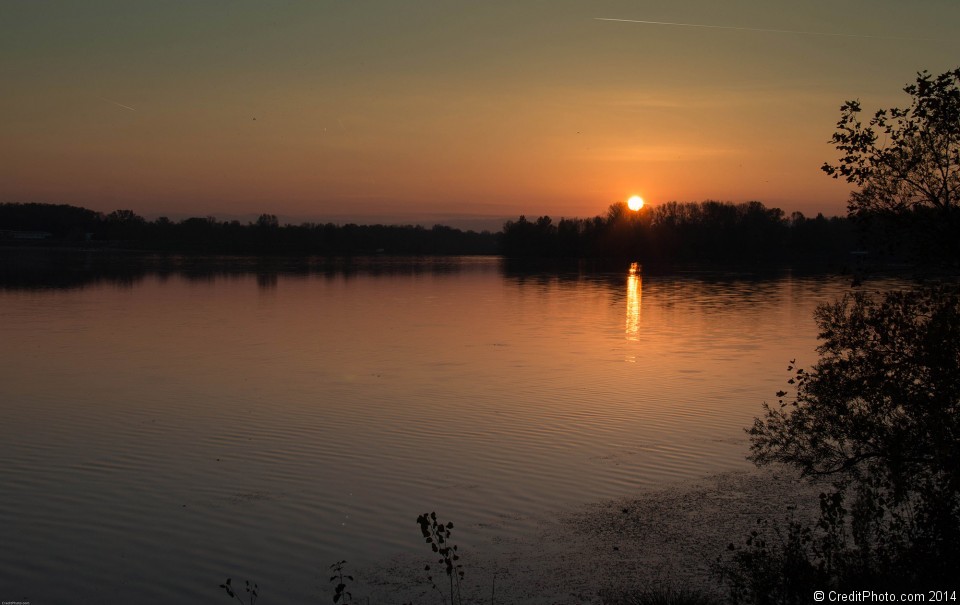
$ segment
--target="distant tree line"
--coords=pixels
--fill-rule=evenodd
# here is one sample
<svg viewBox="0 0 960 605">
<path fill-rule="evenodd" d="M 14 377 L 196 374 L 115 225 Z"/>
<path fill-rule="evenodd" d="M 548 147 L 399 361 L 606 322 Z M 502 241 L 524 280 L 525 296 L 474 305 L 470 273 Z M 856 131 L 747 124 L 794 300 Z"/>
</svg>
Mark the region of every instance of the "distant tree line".
<svg viewBox="0 0 960 605">
<path fill-rule="evenodd" d="M 299 225 L 281 225 L 275 215 L 263 214 L 254 222 L 220 221 L 211 216 L 173 221 L 163 216 L 151 222 L 129 210 L 119 210 L 106 214 L 75 206 L 32 203 L 0 203 L 0 241 L 11 240 L 27 232 L 49 234 L 49 242 L 76 245 L 107 246 L 139 250 L 223 254 L 355 255 L 379 253 L 409 255 L 451 255 L 494 254 L 498 252 L 497 233 L 465 231 L 436 224 L 431 228 L 412 226 L 303 223 Z"/>
<path fill-rule="evenodd" d="M 797 211 L 788 216 L 778 208 L 769 208 L 756 201 L 737 204 L 714 201 L 695 203 L 671 202 L 633 212 L 622 203 L 612 205 L 606 215 L 587 219 L 561 219 L 556 223 L 547 215 L 532 221 L 523 216 L 504 225 L 501 248 L 504 255 L 512 257 L 624 258 L 646 262 L 723 261 L 727 262 L 764 260 L 801 262 L 806 261 L 819 262 L 846 258 L 857 246 L 856 232 L 849 219 L 819 215 L 810 219 Z"/>
<path fill-rule="evenodd" d="M 0 203 L 0 244 L 32 233 L 34 244 L 80 245 L 151 251 L 215 254 L 349 255 L 382 254 L 409 255 L 446 255 L 499 254 L 512 258 L 578 258 L 623 259 L 645 262 L 728 262 L 764 260 L 778 262 L 816 262 L 846 260 L 857 245 L 853 222 L 844 218 L 807 217 L 796 211 L 788 217 L 779 208 L 768 208 L 758 201 L 738 204 L 713 201 L 695 203 L 671 202 L 633 212 L 623 204 L 611 205 L 605 217 L 560 219 L 556 224 L 549 216 L 507 221 L 501 233 L 465 231 L 446 226 L 412 226 L 311 223 L 281 225 L 275 215 L 263 214 L 254 222 L 220 221 L 211 216 L 173 221 L 163 216 L 151 222 L 129 210 L 118 210 L 105 214 L 74 206 L 32 203 Z"/>
</svg>

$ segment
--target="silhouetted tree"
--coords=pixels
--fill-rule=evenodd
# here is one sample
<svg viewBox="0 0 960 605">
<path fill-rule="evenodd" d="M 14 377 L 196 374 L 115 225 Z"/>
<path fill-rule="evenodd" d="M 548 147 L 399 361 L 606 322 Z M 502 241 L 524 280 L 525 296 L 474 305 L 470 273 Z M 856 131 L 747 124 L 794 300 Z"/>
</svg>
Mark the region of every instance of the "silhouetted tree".
<svg viewBox="0 0 960 605">
<path fill-rule="evenodd" d="M 279 228 L 279 221 L 276 215 L 263 213 L 259 216 L 256 222 L 257 227 L 265 229 L 275 228 Z"/>
<path fill-rule="evenodd" d="M 100 214 L 89 209 L 62 204 L 18 203 L 0 203 L 0 229 L 18 231 L 46 231 L 51 233 L 56 239 L 83 240 L 86 234 L 94 231 L 102 218 Z"/>
<path fill-rule="evenodd" d="M 120 209 L 107 214 L 99 225 L 98 234 L 102 239 L 124 241 L 141 241 L 146 233 L 146 220 L 131 210 L 125 209 Z"/>
<path fill-rule="evenodd" d="M 105 216 L 105 222 L 127 225 L 132 224 L 142 224 L 146 222 L 144 218 L 138 215 L 130 209 L 118 209 Z"/>
<path fill-rule="evenodd" d="M 814 222 L 799 215 L 789 221 L 782 210 L 765 206 L 758 201 L 736 204 L 708 200 L 697 203 L 669 202 L 635 212 L 622 203 L 611 205 L 605 215 L 587 219 L 562 219 L 555 225 L 545 216 L 532 223 L 523 216 L 504 225 L 501 251 L 507 257 L 612 258 L 643 262 L 771 262 L 846 261 L 854 242 L 846 219 L 825 219 L 820 215 Z"/>
<path fill-rule="evenodd" d="M 815 315 L 821 331 L 820 359 L 810 371 L 798 369 L 789 381 L 795 397 L 781 390 L 778 405 L 764 405 L 765 415 L 750 428 L 752 460 L 758 464 L 783 463 L 798 468 L 804 475 L 833 477 L 837 491 L 834 513 L 844 515 L 840 502 L 852 501 L 851 528 L 855 551 L 845 552 L 836 544 L 832 556 L 847 559 L 846 573 L 877 577 L 893 572 L 903 581 L 950 579 L 960 564 L 960 296 L 954 286 L 892 292 L 876 298 L 859 292 L 845 297 L 838 303 L 820 306 Z"/>
<path fill-rule="evenodd" d="M 821 169 L 834 178 L 843 179 L 861 188 L 850 196 L 848 207 L 850 216 L 871 223 L 875 233 L 903 243 L 927 260 L 944 260 L 953 264 L 960 260 L 960 240 L 957 236 L 959 222 L 956 208 L 960 195 L 960 67 L 935 77 L 925 71 L 918 74 L 916 82 L 903 88 L 912 98 L 910 107 L 878 110 L 865 126 L 860 120 L 861 105 L 858 100 L 844 103 L 832 142 L 841 155 L 838 164 L 825 163 Z"/>
</svg>

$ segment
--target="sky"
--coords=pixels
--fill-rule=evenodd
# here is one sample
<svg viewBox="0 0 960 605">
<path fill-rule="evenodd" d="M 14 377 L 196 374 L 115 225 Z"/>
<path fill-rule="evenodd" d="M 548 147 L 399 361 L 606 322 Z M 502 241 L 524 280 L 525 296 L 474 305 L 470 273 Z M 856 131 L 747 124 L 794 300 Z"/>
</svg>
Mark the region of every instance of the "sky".
<svg viewBox="0 0 960 605">
<path fill-rule="evenodd" d="M 106 212 L 125 207 L 142 215 L 239 217 L 271 212 L 285 221 L 440 222 L 520 216 L 593 216 L 636 193 L 652 205 L 668 201 L 759 201 L 788 211 L 843 215 L 851 186 L 828 178 L 818 167 L 838 156 L 829 143 L 844 100 L 860 98 L 866 111 L 910 103 L 902 89 L 923 69 L 938 74 L 960 65 L 960 3 L 955 0 L 807 0 L 799 3 L 776 0 L 610 0 L 362 1 L 0 0 L 0 202 L 70 203 Z"/>
</svg>

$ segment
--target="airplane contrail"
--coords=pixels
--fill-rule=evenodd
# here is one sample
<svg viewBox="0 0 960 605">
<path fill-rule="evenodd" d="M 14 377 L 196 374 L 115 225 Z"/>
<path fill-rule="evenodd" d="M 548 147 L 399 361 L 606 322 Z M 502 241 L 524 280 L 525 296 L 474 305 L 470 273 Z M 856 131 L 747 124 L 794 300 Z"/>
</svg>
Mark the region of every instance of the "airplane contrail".
<svg viewBox="0 0 960 605">
<path fill-rule="evenodd" d="M 899 37 L 859 34 L 789 30 L 732 26 L 656 21 L 598 17 L 594 20 L 672 26 L 701 28 L 720 29 L 760 32 L 779 33 L 820 36 L 866 38 L 877 39 L 897 40 L 930 41 L 932 38 L 921 38 Z"/>
<path fill-rule="evenodd" d="M 135 109 L 131 107 L 112 100 L 101 96 L 102 97 L 97 97 L 100 99 L 104 101 L 118 106 L 125 109 L 132 111 L 136 111 Z"/>
</svg>

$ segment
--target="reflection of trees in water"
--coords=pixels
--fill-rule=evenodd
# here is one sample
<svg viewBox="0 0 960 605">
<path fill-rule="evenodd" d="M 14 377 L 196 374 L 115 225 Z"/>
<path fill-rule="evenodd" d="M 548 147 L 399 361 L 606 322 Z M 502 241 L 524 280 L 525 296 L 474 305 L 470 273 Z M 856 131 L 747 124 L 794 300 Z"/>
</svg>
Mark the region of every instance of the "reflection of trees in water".
<svg viewBox="0 0 960 605">
<path fill-rule="evenodd" d="M 94 254 L 75 251 L 33 249 L 35 250 L 11 250 L 0 252 L 0 288 L 9 290 L 22 289 L 60 289 L 79 288 L 103 282 L 108 282 L 120 287 L 132 287 L 144 278 L 145 273 L 141 267 L 122 257 L 117 257 L 108 262 Z"/>
<path fill-rule="evenodd" d="M 271 290 L 276 288 L 278 283 L 278 273 L 256 273 L 256 281 L 259 288 L 263 290 Z"/>
<path fill-rule="evenodd" d="M 616 297 L 626 297 L 624 285 L 633 265 L 637 266 L 636 273 L 656 286 L 660 277 L 668 278 L 670 283 L 677 287 L 692 289 L 694 293 L 714 294 L 725 291 L 753 291 L 763 286 L 773 288 L 786 278 L 819 281 L 826 277 L 835 277 L 837 272 L 826 267 L 810 266 L 802 267 L 739 265 L 734 263 L 726 264 L 721 268 L 709 265 L 691 265 L 665 266 L 606 260 L 583 260 L 561 261 L 546 259 L 525 259 L 503 258 L 500 264 L 502 276 L 510 283 L 521 285 L 559 286 L 573 288 L 588 284 L 605 286 Z"/>
<path fill-rule="evenodd" d="M 568 286 L 574 286 L 585 281 L 606 284 L 619 291 L 622 287 L 624 276 L 632 263 L 620 260 L 598 259 L 560 259 L 538 258 L 513 258 L 505 257 L 500 262 L 500 270 L 503 277 L 509 282 L 524 285 L 534 284 L 545 285 L 557 283 Z"/>
<path fill-rule="evenodd" d="M 586 284 L 601 286 L 610 291 L 617 305 L 630 296 L 624 286 L 631 267 L 630 262 L 587 259 L 564 261 L 552 259 L 512 259 L 493 257 L 456 257 L 436 256 L 414 257 L 371 256 L 361 257 L 308 257 L 300 258 L 265 256 L 248 257 L 163 255 L 116 251 L 27 248 L 0 250 L 0 289 L 79 288 L 104 283 L 130 288 L 148 277 L 163 282 L 174 277 L 196 283 L 213 283 L 220 279 L 253 276 L 261 287 L 273 287 L 279 283 L 279 278 L 302 277 L 349 280 L 364 276 L 396 276 L 447 275 L 472 272 L 497 273 L 509 283 L 527 286 L 577 288 Z M 669 276 L 671 283 L 687 285 L 695 290 L 694 294 L 729 289 L 749 291 L 757 288 L 759 284 L 770 284 L 786 277 L 820 276 L 830 272 L 813 270 L 803 272 L 779 268 L 764 269 L 731 267 L 723 270 L 695 267 L 679 268 L 638 266 L 638 270 L 656 288 L 658 276 Z"/>
<path fill-rule="evenodd" d="M 275 288 L 280 277 L 313 277 L 348 280 L 361 276 L 395 276 L 440 275 L 471 271 L 497 271 L 497 260 L 491 257 L 404 257 L 306 258 L 151 255 L 106 251 L 36 249 L 13 249 L 0 251 L 0 289 L 61 289 L 80 288 L 104 283 L 122 287 L 132 287 L 149 276 L 164 282 L 174 276 L 196 283 L 213 283 L 220 279 L 254 276 L 260 288 Z"/>
</svg>

